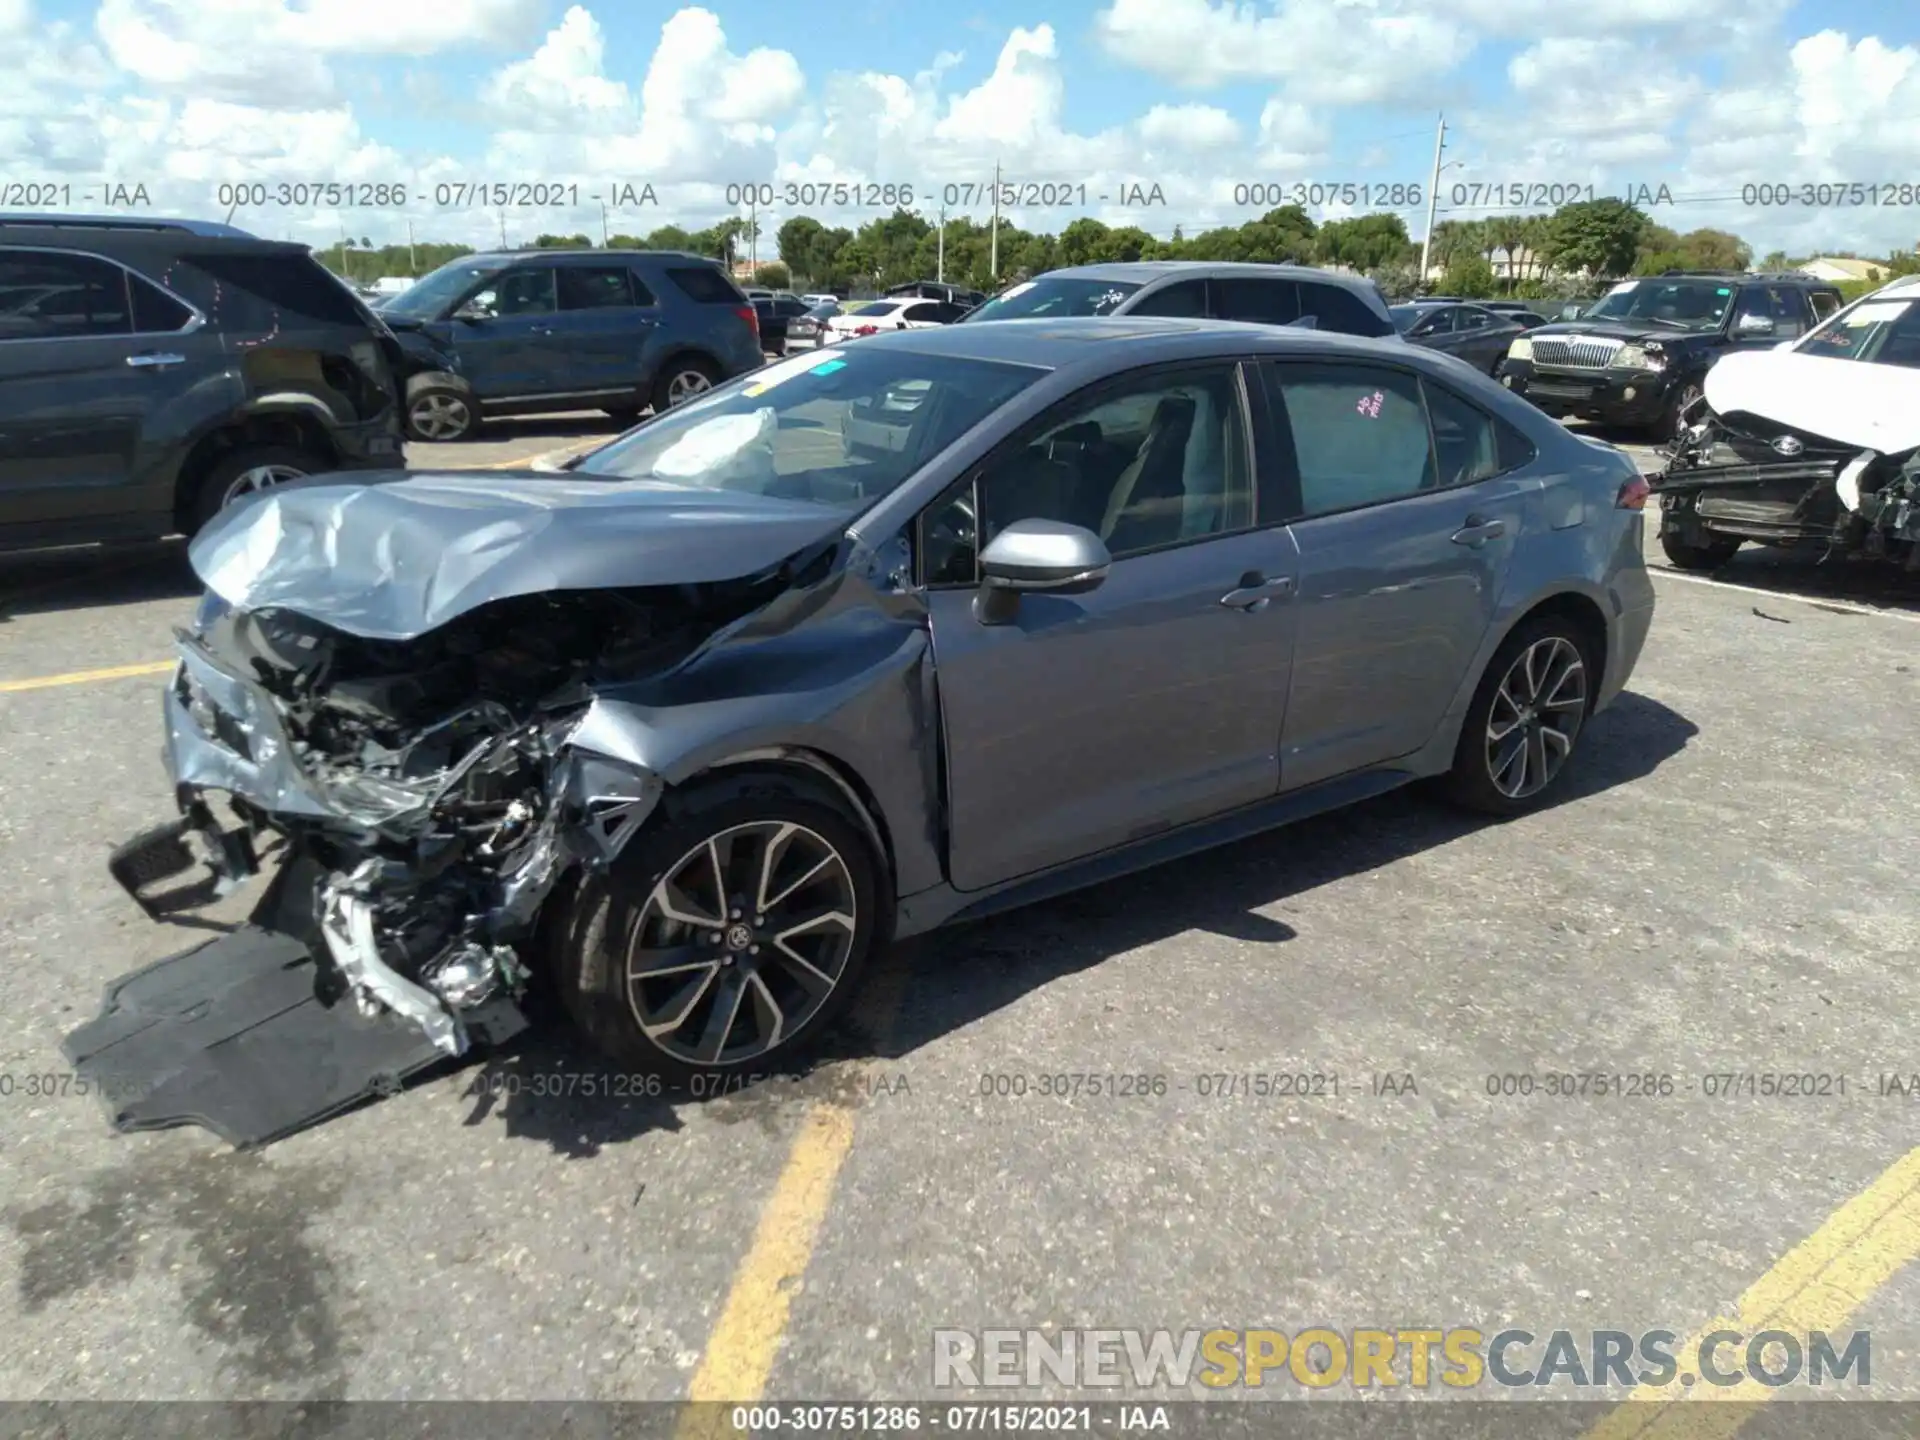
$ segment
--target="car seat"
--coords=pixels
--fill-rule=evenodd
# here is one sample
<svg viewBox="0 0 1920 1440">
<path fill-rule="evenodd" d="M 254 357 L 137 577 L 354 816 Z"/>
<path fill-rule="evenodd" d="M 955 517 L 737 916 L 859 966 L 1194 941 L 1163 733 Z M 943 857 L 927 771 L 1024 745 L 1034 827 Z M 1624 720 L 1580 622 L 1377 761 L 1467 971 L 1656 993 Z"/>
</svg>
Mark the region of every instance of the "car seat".
<svg viewBox="0 0 1920 1440">
<path fill-rule="evenodd" d="M 1117 477 L 1098 532 L 1112 554 L 1119 554 L 1175 542 L 1182 537 L 1186 514 L 1185 458 L 1197 408 L 1194 399 L 1172 394 L 1159 401 L 1137 453 Z"/>
</svg>

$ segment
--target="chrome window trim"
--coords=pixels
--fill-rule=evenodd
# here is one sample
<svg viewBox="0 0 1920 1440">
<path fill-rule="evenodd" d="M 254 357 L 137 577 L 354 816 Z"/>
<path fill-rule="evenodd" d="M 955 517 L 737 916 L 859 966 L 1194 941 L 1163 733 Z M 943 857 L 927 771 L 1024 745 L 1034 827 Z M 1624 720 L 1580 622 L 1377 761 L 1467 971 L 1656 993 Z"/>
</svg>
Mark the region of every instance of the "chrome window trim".
<svg viewBox="0 0 1920 1440">
<path fill-rule="evenodd" d="M 149 331 L 131 330 L 125 334 L 0 337 L 0 344 L 40 344 L 79 341 L 128 340 L 177 336 L 195 333 L 207 324 L 207 317 L 198 307 L 155 280 L 114 257 L 87 250 L 45 246 L 10 245 L 0 242 L 0 258 L 11 252 L 56 255 L 99 261 L 121 269 L 126 286 L 130 326 L 132 322 L 133 298 L 130 281 L 135 278 L 151 286 L 189 311 L 190 318 L 184 326 L 172 331 Z"/>
</svg>

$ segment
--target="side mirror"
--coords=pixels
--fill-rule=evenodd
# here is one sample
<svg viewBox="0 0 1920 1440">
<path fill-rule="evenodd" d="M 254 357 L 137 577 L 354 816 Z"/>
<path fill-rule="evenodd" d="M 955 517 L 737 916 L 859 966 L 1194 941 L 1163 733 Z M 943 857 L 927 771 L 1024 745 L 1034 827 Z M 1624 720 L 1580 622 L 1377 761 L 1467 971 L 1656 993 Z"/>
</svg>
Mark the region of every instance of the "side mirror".
<svg viewBox="0 0 1920 1440">
<path fill-rule="evenodd" d="M 1004 624 L 1012 619 L 1022 593 L 1037 592 L 1067 595 L 1085 594 L 1098 588 L 1107 577 L 1112 562 L 1107 547 L 1097 535 L 1083 527 L 1050 520 L 1030 519 L 1008 524 L 980 554 L 981 587 L 975 603 L 975 616 L 982 624 Z"/>
<path fill-rule="evenodd" d="M 1775 333 L 1775 323 L 1770 317 L 1748 313 L 1741 316 L 1737 323 L 1737 331 L 1742 334 L 1765 335 Z"/>
</svg>

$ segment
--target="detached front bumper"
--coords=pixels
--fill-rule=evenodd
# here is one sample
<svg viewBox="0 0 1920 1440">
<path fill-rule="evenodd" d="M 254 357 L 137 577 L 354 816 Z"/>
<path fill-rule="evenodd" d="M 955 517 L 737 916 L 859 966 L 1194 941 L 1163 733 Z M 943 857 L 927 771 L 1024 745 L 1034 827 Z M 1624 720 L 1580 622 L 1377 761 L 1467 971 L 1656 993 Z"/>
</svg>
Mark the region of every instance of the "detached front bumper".
<svg viewBox="0 0 1920 1440">
<path fill-rule="evenodd" d="M 1633 427 L 1649 426 L 1662 418 L 1675 392 L 1674 376 L 1670 372 L 1639 369 L 1579 370 L 1540 367 L 1530 360 L 1504 360 L 1497 374 L 1501 383 L 1547 413 Z"/>
<path fill-rule="evenodd" d="M 1825 460 L 1770 464 L 1732 464 L 1673 470 L 1650 478 L 1650 487 L 1660 509 L 1660 533 L 1697 545 L 1715 537 L 1773 544 L 1824 543 L 1838 538 L 1850 518 L 1840 504 L 1835 488 L 1839 467 Z"/>
</svg>

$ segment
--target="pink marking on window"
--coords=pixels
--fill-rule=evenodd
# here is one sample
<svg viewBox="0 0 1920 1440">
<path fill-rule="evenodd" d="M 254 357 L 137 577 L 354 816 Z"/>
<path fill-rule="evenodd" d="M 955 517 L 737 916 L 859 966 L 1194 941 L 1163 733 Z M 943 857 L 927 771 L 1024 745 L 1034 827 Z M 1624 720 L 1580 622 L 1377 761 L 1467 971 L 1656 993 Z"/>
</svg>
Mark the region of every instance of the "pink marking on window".
<svg viewBox="0 0 1920 1440">
<path fill-rule="evenodd" d="M 1370 396 L 1362 398 L 1357 405 L 1357 411 L 1371 418 L 1378 418 L 1385 397 L 1382 392 L 1376 391 Z"/>
</svg>

